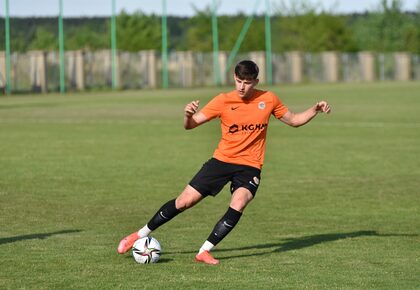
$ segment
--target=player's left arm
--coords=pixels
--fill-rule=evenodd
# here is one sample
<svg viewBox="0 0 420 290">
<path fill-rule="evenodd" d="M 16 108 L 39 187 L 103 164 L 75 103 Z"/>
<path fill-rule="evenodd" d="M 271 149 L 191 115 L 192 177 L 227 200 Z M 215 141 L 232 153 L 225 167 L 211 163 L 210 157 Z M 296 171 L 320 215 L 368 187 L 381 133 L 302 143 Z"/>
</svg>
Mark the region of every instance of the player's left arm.
<svg viewBox="0 0 420 290">
<path fill-rule="evenodd" d="M 331 108 L 329 104 L 325 101 L 321 101 L 316 104 L 305 111 L 298 113 L 294 113 L 290 111 L 286 112 L 280 119 L 281 121 L 290 126 L 295 127 L 299 127 L 306 124 L 312 120 L 318 113 L 325 113 L 329 114 L 331 112 Z"/>
</svg>

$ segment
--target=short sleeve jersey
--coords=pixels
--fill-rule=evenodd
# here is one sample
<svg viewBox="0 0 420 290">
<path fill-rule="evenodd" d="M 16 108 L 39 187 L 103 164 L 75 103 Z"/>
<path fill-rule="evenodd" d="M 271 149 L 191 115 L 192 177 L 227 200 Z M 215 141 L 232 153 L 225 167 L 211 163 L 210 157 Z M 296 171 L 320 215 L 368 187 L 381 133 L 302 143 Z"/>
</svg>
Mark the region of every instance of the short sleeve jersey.
<svg viewBox="0 0 420 290">
<path fill-rule="evenodd" d="M 269 91 L 255 90 L 254 94 L 249 100 L 243 100 L 235 90 L 228 93 L 223 93 L 218 95 L 209 102 L 201 111 L 209 120 L 216 118 L 220 118 L 222 135 L 221 139 L 213 155 L 213 157 L 221 161 L 236 164 L 252 166 L 261 169 L 264 161 L 266 137 L 269 120 L 272 114 L 278 119 L 282 117 L 288 110 L 275 94 Z"/>
</svg>

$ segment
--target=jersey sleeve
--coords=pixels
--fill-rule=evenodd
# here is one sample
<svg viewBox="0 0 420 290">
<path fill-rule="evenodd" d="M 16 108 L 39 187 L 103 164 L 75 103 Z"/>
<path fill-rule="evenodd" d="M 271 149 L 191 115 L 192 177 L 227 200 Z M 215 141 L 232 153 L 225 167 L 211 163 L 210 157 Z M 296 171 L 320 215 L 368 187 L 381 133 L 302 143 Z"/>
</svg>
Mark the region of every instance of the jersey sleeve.
<svg viewBox="0 0 420 290">
<path fill-rule="evenodd" d="M 224 107 L 224 94 L 219 94 L 219 95 L 215 97 L 208 103 L 202 108 L 201 113 L 203 113 L 207 118 L 209 120 L 213 119 L 220 116 Z"/>
<path fill-rule="evenodd" d="M 272 114 L 278 119 L 279 119 L 285 114 L 288 112 L 288 109 L 281 101 L 276 95 L 272 94 L 273 100 L 273 109 Z"/>
</svg>

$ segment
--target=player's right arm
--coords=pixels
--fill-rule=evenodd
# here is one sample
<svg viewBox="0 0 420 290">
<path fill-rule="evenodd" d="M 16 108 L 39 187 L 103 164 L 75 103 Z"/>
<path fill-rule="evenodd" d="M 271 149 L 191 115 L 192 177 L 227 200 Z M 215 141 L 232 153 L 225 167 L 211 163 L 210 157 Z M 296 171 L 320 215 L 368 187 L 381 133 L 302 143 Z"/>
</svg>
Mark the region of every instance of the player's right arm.
<svg viewBox="0 0 420 290">
<path fill-rule="evenodd" d="M 192 129 L 204 123 L 208 120 L 206 116 L 202 113 L 201 112 L 197 112 L 199 105 L 199 101 L 197 100 L 187 104 L 184 110 L 184 128 L 187 130 Z"/>
</svg>

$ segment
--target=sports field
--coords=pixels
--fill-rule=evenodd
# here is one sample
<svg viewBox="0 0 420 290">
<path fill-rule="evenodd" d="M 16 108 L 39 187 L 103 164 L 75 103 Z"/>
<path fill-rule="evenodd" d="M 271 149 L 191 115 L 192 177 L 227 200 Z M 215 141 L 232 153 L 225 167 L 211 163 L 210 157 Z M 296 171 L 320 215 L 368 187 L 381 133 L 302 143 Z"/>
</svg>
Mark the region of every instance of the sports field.
<svg viewBox="0 0 420 290">
<path fill-rule="evenodd" d="M 128 92 L 0 97 L 0 288 L 65 289 L 201 289 L 420 289 L 420 82 L 402 83 L 312 85 L 261 87 L 275 91 L 291 110 L 301 111 L 322 98 L 328 100 L 334 109 L 332 114 L 319 116 L 308 125 L 295 130 L 272 118 L 269 126 L 266 159 L 260 189 L 236 228 L 213 252 L 222 264 L 213 266 L 194 263 L 194 255 L 227 208 L 230 197 L 227 188 L 215 198 L 209 198 L 152 233 L 161 243 L 164 251 L 159 264 L 137 265 L 130 255 L 117 255 L 116 248 L 119 240 L 145 224 L 160 205 L 176 196 L 214 150 L 220 136 L 218 120 L 186 132 L 182 126 L 184 104 L 198 98 L 204 105 L 213 95 L 231 88 L 148 90 Z"/>
</svg>

